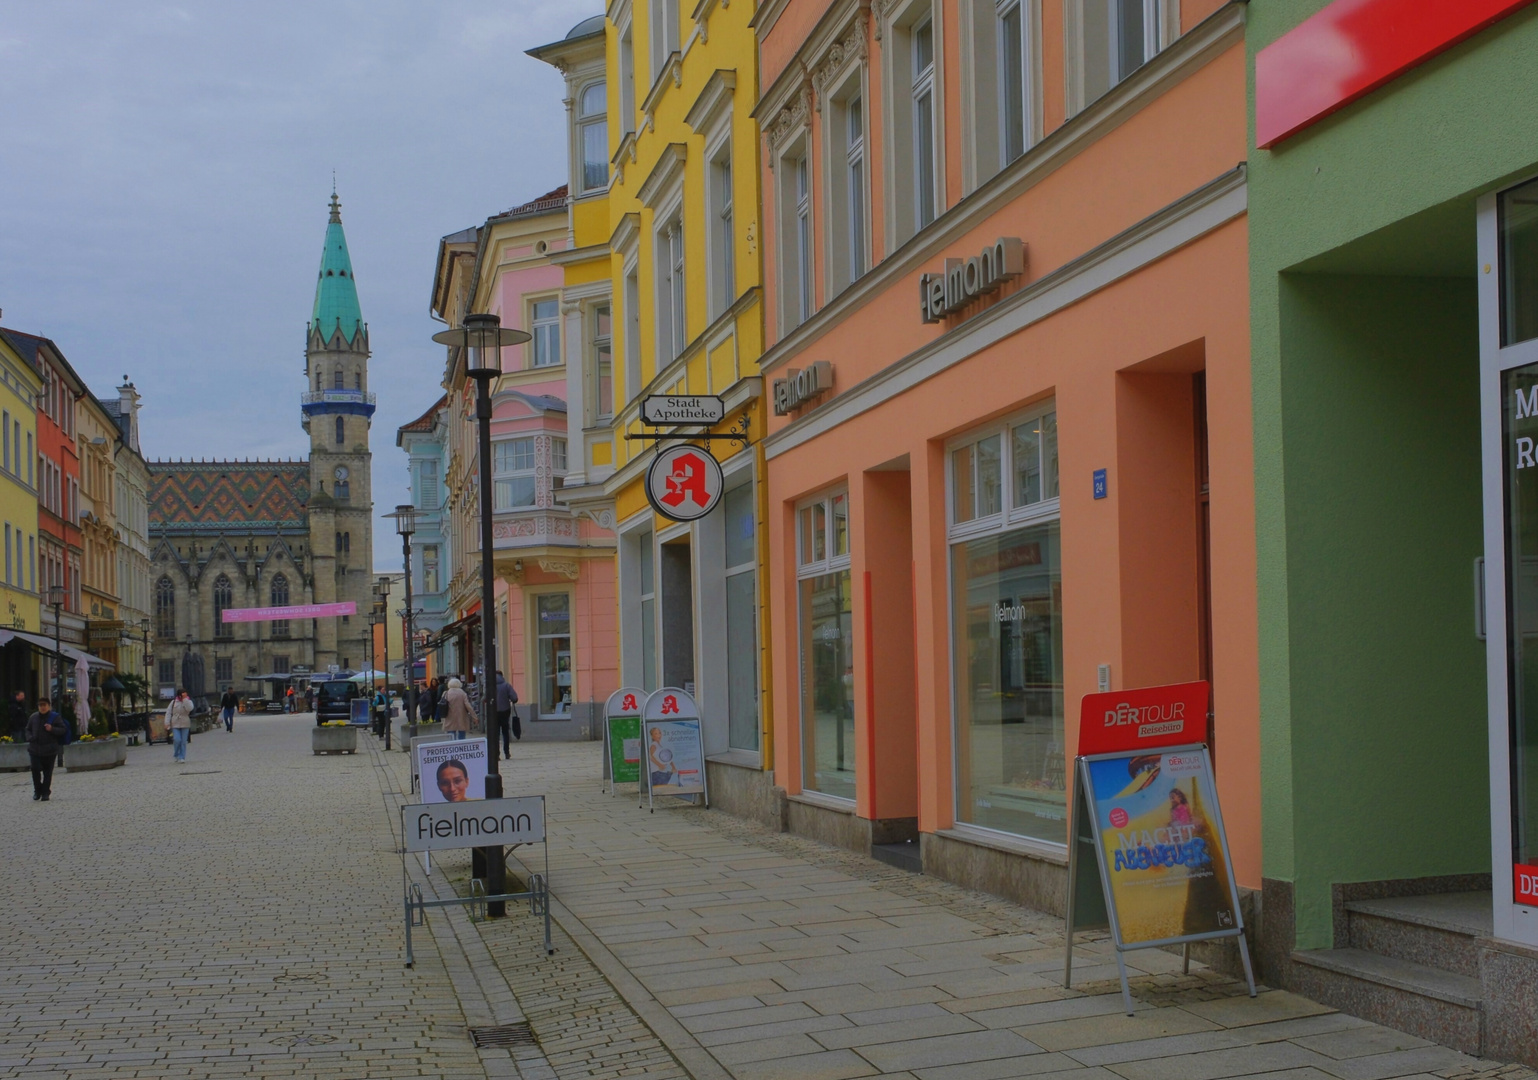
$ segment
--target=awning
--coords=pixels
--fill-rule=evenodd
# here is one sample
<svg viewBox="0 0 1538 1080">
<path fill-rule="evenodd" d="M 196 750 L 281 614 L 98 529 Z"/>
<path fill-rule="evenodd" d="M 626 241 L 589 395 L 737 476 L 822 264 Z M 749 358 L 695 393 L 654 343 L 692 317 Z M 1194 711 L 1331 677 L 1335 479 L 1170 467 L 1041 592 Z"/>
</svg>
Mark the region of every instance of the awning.
<svg viewBox="0 0 1538 1080">
<path fill-rule="evenodd" d="M 9 629 L 0 629 L 0 647 L 15 639 L 23 640 L 42 652 L 52 656 L 62 656 L 74 663 L 84 658 L 90 668 L 109 670 L 115 670 L 115 665 L 68 644 L 61 643 L 56 650 L 54 640 L 41 635 Z"/>
<path fill-rule="evenodd" d="M 430 651 L 440 648 L 444 643 L 469 631 L 471 627 L 478 624 L 480 616 L 478 609 L 470 614 L 444 627 L 436 634 L 429 637 L 422 647 L 423 651 Z"/>
</svg>

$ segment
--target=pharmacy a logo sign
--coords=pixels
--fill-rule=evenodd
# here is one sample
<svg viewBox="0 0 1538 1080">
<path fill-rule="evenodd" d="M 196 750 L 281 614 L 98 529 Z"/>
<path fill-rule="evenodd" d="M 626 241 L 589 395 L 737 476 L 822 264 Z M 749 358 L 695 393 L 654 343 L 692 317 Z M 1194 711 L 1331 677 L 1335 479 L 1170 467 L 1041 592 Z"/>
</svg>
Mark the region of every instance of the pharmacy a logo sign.
<svg viewBox="0 0 1538 1080">
<path fill-rule="evenodd" d="M 707 515 L 721 499 L 724 483 L 720 465 L 707 449 L 685 444 L 660 451 L 647 471 L 646 494 L 653 508 L 661 515 L 675 521 L 684 522 L 694 521 Z"/>
</svg>

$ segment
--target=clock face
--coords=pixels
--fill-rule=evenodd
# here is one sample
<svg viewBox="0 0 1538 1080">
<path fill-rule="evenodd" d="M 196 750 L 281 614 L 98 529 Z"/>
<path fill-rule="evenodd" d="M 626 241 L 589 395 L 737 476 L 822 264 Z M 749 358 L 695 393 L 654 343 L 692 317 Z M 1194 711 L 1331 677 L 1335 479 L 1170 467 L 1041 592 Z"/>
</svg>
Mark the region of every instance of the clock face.
<svg viewBox="0 0 1538 1080">
<path fill-rule="evenodd" d="M 346 481 L 349 476 L 349 470 L 344 466 L 338 466 L 334 472 L 334 476 L 337 481 Z"/>
</svg>

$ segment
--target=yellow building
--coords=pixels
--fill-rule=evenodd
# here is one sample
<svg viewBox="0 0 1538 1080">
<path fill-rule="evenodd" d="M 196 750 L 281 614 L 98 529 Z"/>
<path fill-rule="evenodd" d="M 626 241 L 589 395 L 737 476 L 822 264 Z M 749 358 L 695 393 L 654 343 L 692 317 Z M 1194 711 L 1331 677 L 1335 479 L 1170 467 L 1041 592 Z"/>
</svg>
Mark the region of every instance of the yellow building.
<svg viewBox="0 0 1538 1080">
<path fill-rule="evenodd" d="M 4 537 L 3 561 L 0 565 L 0 627 L 37 633 L 41 625 L 37 579 L 37 493 L 36 488 L 37 446 L 35 402 L 42 389 L 42 374 L 0 333 L 0 511 Z"/>
<path fill-rule="evenodd" d="M 569 125 L 572 246 L 558 260 L 566 267 L 568 303 L 577 289 L 607 290 L 613 316 L 601 363 L 613 365 L 607 408 L 588 408 L 584 423 L 586 475 L 569 477 L 562 499 L 600 515 L 611 511 L 619 537 L 620 682 L 648 689 L 669 685 L 691 690 L 701 706 L 712 803 L 753 816 L 771 815 L 767 631 L 761 592 L 767 545 L 762 504 L 765 395 L 757 364 L 763 347 L 762 261 L 759 244 L 758 131 L 752 115 L 757 93 L 757 49 L 750 5 L 701 0 L 684 20 L 679 0 L 613 0 L 605 14 L 579 23 L 564 40 L 531 51 L 564 74 Z M 654 512 L 645 493 L 646 471 L 657 452 L 639 413 L 648 395 L 709 395 L 721 398 L 726 415 L 710 433 L 744 432 L 747 444 L 718 440 L 709 445 L 724 469 L 723 503 L 697 521 L 682 524 Z M 607 419 L 609 448 L 600 431 Z"/>
</svg>

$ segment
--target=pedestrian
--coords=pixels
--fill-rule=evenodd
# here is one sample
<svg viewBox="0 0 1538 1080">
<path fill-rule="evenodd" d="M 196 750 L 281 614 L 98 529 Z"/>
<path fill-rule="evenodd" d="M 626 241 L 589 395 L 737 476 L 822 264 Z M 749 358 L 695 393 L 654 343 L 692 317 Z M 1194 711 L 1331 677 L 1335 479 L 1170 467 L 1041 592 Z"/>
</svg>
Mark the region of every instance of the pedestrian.
<svg viewBox="0 0 1538 1080">
<path fill-rule="evenodd" d="M 440 708 L 444 711 L 443 731 L 457 740 L 466 739 L 471 726 L 472 715 L 469 700 L 463 689 L 459 678 L 450 678 L 448 688 L 440 702 Z"/>
<path fill-rule="evenodd" d="M 436 677 L 425 688 L 418 701 L 419 722 L 428 723 L 435 719 L 436 707 L 440 692 L 440 679 Z"/>
<path fill-rule="evenodd" d="M 62 716 L 53 712 L 48 698 L 39 698 L 37 711 L 25 722 L 34 792 L 33 801 L 46 801 L 50 800 L 52 774 L 62 746 L 64 728 Z"/>
<path fill-rule="evenodd" d="M 228 733 L 232 733 L 234 717 L 239 704 L 237 696 L 232 688 L 227 688 L 221 697 L 221 717 Z"/>
<path fill-rule="evenodd" d="M 497 671 L 494 702 L 495 712 L 495 729 L 490 733 L 493 753 L 500 738 L 503 758 L 510 760 L 510 733 L 512 738 L 521 740 L 521 725 L 515 707 L 519 699 L 517 692 L 505 678 L 501 671 Z"/>
<path fill-rule="evenodd" d="M 19 742 L 26 739 L 26 732 L 29 715 L 25 701 L 25 692 L 17 689 L 9 706 L 9 719 L 10 733 L 13 741 Z"/>
<path fill-rule="evenodd" d="M 295 712 L 295 691 L 293 686 L 289 686 L 286 691 L 285 700 L 285 713 L 291 714 Z"/>
<path fill-rule="evenodd" d="M 169 731 L 174 741 L 174 760 L 185 764 L 190 731 L 193 703 L 185 688 L 179 688 L 175 697 L 168 707 L 166 713 L 166 720 Z"/>
</svg>

